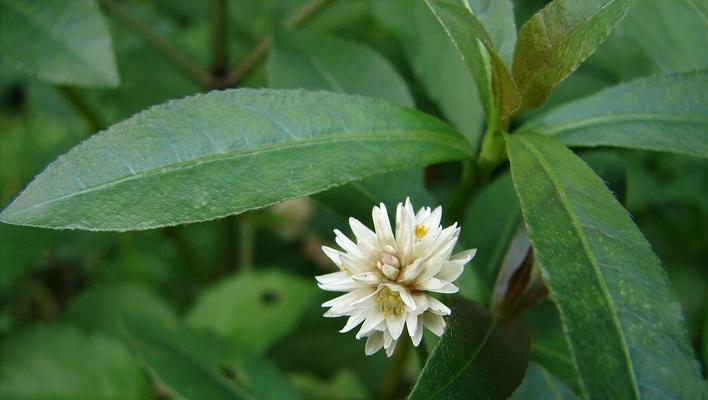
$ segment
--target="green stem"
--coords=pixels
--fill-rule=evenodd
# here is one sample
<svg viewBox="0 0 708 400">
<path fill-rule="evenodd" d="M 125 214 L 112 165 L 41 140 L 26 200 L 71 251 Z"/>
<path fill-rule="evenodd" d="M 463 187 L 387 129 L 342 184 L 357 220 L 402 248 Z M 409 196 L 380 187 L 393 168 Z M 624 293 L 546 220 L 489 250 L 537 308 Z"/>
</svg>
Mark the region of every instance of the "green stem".
<svg viewBox="0 0 708 400">
<path fill-rule="evenodd" d="M 66 86 L 59 86 L 58 89 L 75 110 L 84 118 L 92 133 L 105 129 L 106 125 L 101 118 L 89 105 L 78 91 L 74 88 Z"/>
<path fill-rule="evenodd" d="M 251 216 L 246 214 L 239 217 L 239 223 L 239 266 L 241 271 L 248 271 L 253 268 L 254 252 L 255 245 L 256 227 L 255 222 Z"/>
<path fill-rule="evenodd" d="M 190 78 L 203 87 L 209 87 L 213 86 L 213 80 L 210 74 L 206 71 L 198 64 L 188 57 L 178 48 L 170 42 L 158 34 L 149 26 L 129 11 L 125 6 L 114 0 L 99 0 L 113 15 L 124 23 L 150 44 L 152 47 L 172 62 Z"/>
<path fill-rule="evenodd" d="M 227 71 L 228 45 L 227 26 L 227 4 L 225 0 L 212 0 L 212 58 L 211 69 L 212 77 L 217 81 L 221 79 L 226 75 Z"/>
<path fill-rule="evenodd" d="M 273 42 L 273 36 L 269 35 L 260 39 L 256 44 L 239 62 L 228 74 L 224 80 L 219 85 L 223 87 L 228 87 L 233 86 L 243 79 L 247 73 L 252 70 L 266 54 Z M 300 25 L 308 20 L 324 7 L 331 0 L 311 0 L 295 11 L 287 18 L 283 22 L 283 27 L 288 28 L 292 28 Z"/>
<path fill-rule="evenodd" d="M 406 340 L 401 340 L 395 353 L 392 364 L 383 381 L 379 398 L 382 399 L 396 399 L 397 392 L 403 380 L 403 375 L 412 344 Z"/>
</svg>

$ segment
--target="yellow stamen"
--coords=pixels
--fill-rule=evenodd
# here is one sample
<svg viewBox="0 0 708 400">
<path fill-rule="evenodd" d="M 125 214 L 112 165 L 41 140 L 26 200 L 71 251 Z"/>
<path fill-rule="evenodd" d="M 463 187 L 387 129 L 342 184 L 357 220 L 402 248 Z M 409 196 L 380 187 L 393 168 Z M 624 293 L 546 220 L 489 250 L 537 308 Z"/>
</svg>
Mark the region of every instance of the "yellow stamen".
<svg viewBox="0 0 708 400">
<path fill-rule="evenodd" d="M 424 225 L 416 224 L 415 227 L 415 233 L 416 239 L 420 240 L 421 239 L 427 234 L 428 230 Z"/>
</svg>

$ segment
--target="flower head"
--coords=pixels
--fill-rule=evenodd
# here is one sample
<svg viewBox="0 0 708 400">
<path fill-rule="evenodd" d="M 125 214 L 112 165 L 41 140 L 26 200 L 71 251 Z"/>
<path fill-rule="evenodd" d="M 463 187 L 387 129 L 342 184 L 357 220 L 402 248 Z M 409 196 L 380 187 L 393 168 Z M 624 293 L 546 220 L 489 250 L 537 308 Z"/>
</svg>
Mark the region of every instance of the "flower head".
<svg viewBox="0 0 708 400">
<path fill-rule="evenodd" d="M 335 230 L 336 241 L 342 251 L 323 246 L 324 253 L 339 267 L 339 271 L 316 277 L 319 287 L 325 290 L 347 292 L 343 295 L 324 303 L 322 307 L 331 307 L 323 316 L 330 317 L 349 316 L 348 322 L 340 332 L 350 331 L 361 324 L 356 339 L 367 338 L 365 351 L 368 356 L 384 347 L 388 356 L 392 355 L 405 327 L 416 347 L 422 339 L 424 327 L 441 337 L 445 327 L 444 317 L 452 312 L 446 305 L 430 295 L 430 293 L 455 293 L 459 289 L 452 283 L 462 274 L 464 265 L 476 254 L 474 249 L 451 255 L 460 231 L 456 224 L 443 229 L 440 224 L 442 209 L 421 208 L 416 214 L 408 198 L 404 204 L 399 202 L 396 212 L 395 236 L 391 227 L 385 205 L 375 206 L 372 212 L 374 232 L 352 217 L 349 221 L 357 242 L 351 240 L 339 230 Z"/>
</svg>

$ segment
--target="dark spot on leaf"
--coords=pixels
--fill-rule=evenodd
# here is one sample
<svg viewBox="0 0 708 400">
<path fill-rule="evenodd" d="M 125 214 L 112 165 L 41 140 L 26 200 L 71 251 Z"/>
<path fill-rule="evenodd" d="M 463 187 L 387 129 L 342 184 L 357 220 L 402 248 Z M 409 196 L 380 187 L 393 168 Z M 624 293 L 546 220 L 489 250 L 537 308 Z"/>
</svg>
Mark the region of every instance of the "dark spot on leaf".
<svg viewBox="0 0 708 400">
<path fill-rule="evenodd" d="M 278 293 L 270 291 L 264 291 L 261 295 L 261 300 L 263 304 L 267 305 L 275 303 L 279 300 L 279 296 Z"/>
</svg>

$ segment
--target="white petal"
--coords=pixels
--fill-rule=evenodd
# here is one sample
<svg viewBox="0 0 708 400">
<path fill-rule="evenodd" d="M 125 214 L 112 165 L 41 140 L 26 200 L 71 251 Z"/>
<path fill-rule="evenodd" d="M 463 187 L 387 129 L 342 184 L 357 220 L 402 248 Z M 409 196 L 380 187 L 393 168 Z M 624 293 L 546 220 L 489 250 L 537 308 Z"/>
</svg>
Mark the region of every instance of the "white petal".
<svg viewBox="0 0 708 400">
<path fill-rule="evenodd" d="M 397 344 L 397 340 L 394 340 L 389 346 L 385 347 L 387 357 L 391 357 L 393 354 L 395 350 Z"/>
<path fill-rule="evenodd" d="M 431 209 L 428 207 L 423 207 L 419 209 L 418 213 L 416 213 L 416 223 L 418 224 L 422 224 L 422 223 L 431 213 Z"/>
<path fill-rule="evenodd" d="M 455 285 L 447 281 L 443 281 L 436 278 L 431 278 L 426 281 L 415 286 L 417 289 L 422 290 L 439 293 L 446 293 L 446 294 L 459 292 L 459 289 Z"/>
<path fill-rule="evenodd" d="M 464 264 L 459 263 L 455 262 L 444 262 L 440 270 L 436 276 L 436 278 L 447 281 L 452 282 L 456 280 L 464 271 Z"/>
<path fill-rule="evenodd" d="M 385 276 L 389 279 L 394 280 L 398 277 L 399 273 L 398 269 L 390 265 L 386 264 L 385 263 L 382 267 L 382 271 Z"/>
<path fill-rule="evenodd" d="M 361 313 L 362 314 L 356 314 L 351 316 L 348 320 L 344 327 L 340 330 L 340 333 L 344 333 L 350 331 L 364 321 L 365 317 L 365 314 Z"/>
<path fill-rule="evenodd" d="M 401 282 L 405 283 L 414 281 L 421 273 L 424 267 L 424 263 L 422 258 L 418 258 L 411 263 L 402 268 L 401 273 L 398 280 Z"/>
<path fill-rule="evenodd" d="M 365 241 L 371 243 L 376 243 L 377 239 L 376 234 L 358 220 L 354 218 L 350 218 L 349 222 L 351 229 L 358 241 Z"/>
<path fill-rule="evenodd" d="M 412 295 L 406 287 L 393 283 L 388 282 L 383 285 L 398 293 L 401 297 L 401 299 L 407 307 L 408 306 L 412 310 L 416 310 L 417 305 Z"/>
<path fill-rule="evenodd" d="M 429 313 L 425 313 L 423 316 L 423 321 L 426 328 L 427 328 L 436 335 L 440 337 L 443 333 L 445 328 L 445 320 L 440 316 L 435 314 Z"/>
<path fill-rule="evenodd" d="M 361 254 L 358 246 L 339 230 L 335 228 L 334 232 L 336 237 L 335 240 L 338 245 L 349 253 L 356 256 L 360 256 Z"/>
<path fill-rule="evenodd" d="M 429 296 L 421 293 L 420 294 L 416 294 L 412 296 L 414 297 L 416 304 L 416 309 L 418 313 L 421 313 L 426 310 L 429 306 Z"/>
<path fill-rule="evenodd" d="M 358 289 L 328 301 L 322 304 L 322 307 L 335 307 L 343 305 L 356 304 L 357 300 L 364 299 L 368 297 L 376 292 L 376 290 L 372 288 L 364 287 L 366 288 L 360 288 Z"/>
<path fill-rule="evenodd" d="M 377 284 L 382 281 L 380 275 L 374 272 L 364 272 L 366 273 L 361 273 L 350 276 L 354 281 L 367 284 Z"/>
<path fill-rule="evenodd" d="M 372 312 L 367 315 L 366 319 L 362 325 L 361 329 L 359 331 L 356 336 L 357 339 L 367 336 L 372 330 L 374 330 L 377 325 L 384 320 L 384 315 L 379 312 Z"/>
<path fill-rule="evenodd" d="M 418 321 L 417 322 L 417 327 L 414 335 L 411 336 L 412 342 L 415 347 L 417 347 L 420 343 L 422 339 L 424 330 L 423 316 L 422 314 L 417 317 Z"/>
<path fill-rule="evenodd" d="M 383 334 L 379 332 L 375 332 L 375 333 L 368 337 L 365 348 L 365 354 L 368 356 L 373 354 L 380 350 L 384 345 L 383 338 Z"/>
<path fill-rule="evenodd" d="M 433 297 L 428 297 L 429 302 L 429 306 L 428 310 L 433 313 L 442 316 L 451 314 L 451 310 L 443 303 Z"/>
<path fill-rule="evenodd" d="M 339 272 L 335 272 L 323 275 L 315 276 L 315 278 L 319 283 L 326 284 L 335 283 L 345 281 L 350 281 L 350 275 L 340 271 Z"/>
<path fill-rule="evenodd" d="M 340 258 L 342 262 L 342 267 L 347 268 L 350 272 L 355 274 L 358 273 L 367 272 L 371 271 L 372 267 L 370 263 L 360 257 L 357 257 L 347 253 L 340 253 Z"/>
<path fill-rule="evenodd" d="M 419 316 L 413 313 L 406 313 L 406 323 L 408 332 L 410 337 L 413 338 L 415 335 L 417 329 Z"/>
<path fill-rule="evenodd" d="M 399 203 L 397 208 L 396 225 L 396 240 L 401 258 L 403 263 L 407 263 L 412 255 L 413 246 L 415 242 L 415 215 L 409 210 L 412 210 L 412 206 L 410 206 L 410 201 L 407 197 L 406 202 L 406 207 Z"/>
<path fill-rule="evenodd" d="M 391 314 L 386 318 L 386 323 L 389 331 L 393 339 L 398 339 L 401 335 L 404 328 L 406 318 L 405 315 L 405 311 L 399 315 Z"/>
<path fill-rule="evenodd" d="M 383 336 L 384 348 L 388 348 L 394 340 L 389 331 L 387 330 L 385 330 L 382 332 Z"/>
<path fill-rule="evenodd" d="M 419 222 L 420 224 L 424 225 L 429 229 L 438 227 L 440 224 L 442 212 L 442 207 L 438 206 L 428 215 Z"/>
<path fill-rule="evenodd" d="M 463 265 L 470 261 L 476 254 L 477 250 L 478 249 L 467 249 L 469 250 L 462 251 L 454 255 L 450 258 L 450 261 L 459 262 L 463 264 Z"/>
<path fill-rule="evenodd" d="M 385 205 L 382 202 L 379 207 L 374 207 L 372 211 L 372 217 L 374 224 L 375 229 L 379 242 L 383 245 L 395 245 L 395 241 L 386 209 Z"/>
<path fill-rule="evenodd" d="M 346 292 L 354 290 L 360 287 L 361 285 L 350 278 L 349 276 L 342 272 L 347 277 L 336 281 L 332 281 L 327 283 L 318 283 L 318 287 L 326 291 L 335 291 Z"/>
<path fill-rule="evenodd" d="M 342 262 L 340 258 L 341 252 L 339 252 L 339 251 L 326 246 L 322 246 L 322 249 L 326 256 L 327 255 L 339 268 L 340 266 L 341 268 Z"/>
</svg>

